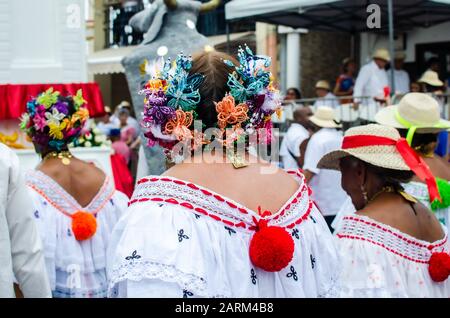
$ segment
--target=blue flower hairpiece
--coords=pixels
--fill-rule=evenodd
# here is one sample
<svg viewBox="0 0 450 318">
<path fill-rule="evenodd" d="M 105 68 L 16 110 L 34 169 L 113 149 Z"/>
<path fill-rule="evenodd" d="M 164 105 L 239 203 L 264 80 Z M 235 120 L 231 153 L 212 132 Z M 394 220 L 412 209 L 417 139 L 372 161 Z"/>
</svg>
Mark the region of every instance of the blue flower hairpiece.
<svg viewBox="0 0 450 318">
<path fill-rule="evenodd" d="M 235 72 L 231 74 L 228 79 L 228 85 L 230 89 L 230 94 L 240 103 L 252 98 L 269 86 L 271 73 L 266 69 L 271 65 L 271 61 L 270 57 L 264 56 L 254 55 L 250 48 L 246 44 L 244 49 L 240 46 L 238 53 L 239 65 L 235 66 L 231 61 L 227 60 L 223 61 L 230 67 L 235 67 Z"/>
</svg>

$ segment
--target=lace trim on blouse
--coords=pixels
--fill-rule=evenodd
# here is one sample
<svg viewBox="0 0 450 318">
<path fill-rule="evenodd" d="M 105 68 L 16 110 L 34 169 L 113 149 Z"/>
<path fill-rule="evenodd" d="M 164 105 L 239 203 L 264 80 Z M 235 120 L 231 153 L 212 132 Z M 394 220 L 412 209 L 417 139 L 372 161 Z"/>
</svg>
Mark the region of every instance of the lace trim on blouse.
<svg viewBox="0 0 450 318">
<path fill-rule="evenodd" d="M 156 202 L 164 202 L 179 205 L 193 212 L 193 213 L 206 215 L 217 221 L 220 221 L 229 226 L 244 229 L 248 229 L 255 225 L 253 218 L 262 219 L 257 213 L 230 199 L 222 196 L 210 190 L 194 184 L 172 177 L 149 176 L 140 180 L 129 203 L 131 205 L 149 201 Z M 313 205 L 309 195 L 311 193 L 301 173 L 289 171 L 290 175 L 295 175 L 299 183 L 299 188 L 277 213 L 264 218 L 269 220 L 269 225 L 283 226 L 288 228 L 292 228 L 307 219 L 312 209 Z"/>
<path fill-rule="evenodd" d="M 72 214 L 80 210 L 95 214 L 99 212 L 109 201 L 114 194 L 115 188 L 109 177 L 107 175 L 102 186 L 96 195 L 86 207 L 82 207 L 69 193 L 50 177 L 40 171 L 32 171 L 27 176 L 27 185 L 39 194 L 57 209 L 63 212 L 63 213 Z"/>
<path fill-rule="evenodd" d="M 383 248 L 392 253 L 411 261 L 422 263 L 428 263 L 432 253 L 446 250 L 445 245 L 447 241 L 447 232 L 444 228 L 445 234 L 444 238 L 435 242 L 431 243 L 415 238 L 392 227 L 376 221 L 366 216 L 354 215 L 356 216 L 348 216 L 344 217 L 342 226 L 337 236 L 340 239 L 348 239 L 365 241 Z"/>
</svg>

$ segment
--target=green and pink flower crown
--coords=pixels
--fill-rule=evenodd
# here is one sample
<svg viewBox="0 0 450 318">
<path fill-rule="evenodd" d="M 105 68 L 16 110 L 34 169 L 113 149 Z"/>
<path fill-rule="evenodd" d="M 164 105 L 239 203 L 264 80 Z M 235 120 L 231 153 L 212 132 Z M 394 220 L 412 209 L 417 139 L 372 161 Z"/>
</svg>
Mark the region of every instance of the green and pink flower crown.
<svg viewBox="0 0 450 318">
<path fill-rule="evenodd" d="M 150 78 L 140 93 L 145 95 L 145 104 L 142 123 L 149 146 L 159 145 L 168 150 L 172 149 L 178 142 L 191 143 L 194 149 L 209 142 L 204 139 L 201 131 L 195 131 L 193 123 L 197 116 L 197 107 L 202 107 L 199 89 L 204 79 L 202 75 L 189 73 L 192 67 L 192 57 L 180 54 L 174 64 L 169 60 L 165 61 L 161 58 L 150 65 L 146 65 Z M 246 45 L 245 48 L 239 48 L 238 57 L 240 63 L 237 67 L 230 61 L 225 60 L 224 63 L 234 68 L 234 72 L 229 75 L 228 81 L 229 93 L 220 101 L 216 103 L 217 119 L 217 128 L 221 130 L 223 138 L 220 140 L 223 144 L 228 145 L 260 129 L 265 129 L 267 140 L 270 144 L 272 127 L 271 118 L 272 114 L 281 108 L 281 100 L 279 91 L 275 89 L 272 83 L 271 73 L 267 70 L 271 63 L 270 57 L 255 55 Z"/>
<path fill-rule="evenodd" d="M 26 112 L 22 115 L 21 120 L 20 127 L 37 147 L 37 151 L 40 152 L 46 148 L 54 149 L 60 151 L 77 138 L 86 122 L 89 117 L 89 113 L 80 89 L 75 96 L 70 96 L 64 97 L 57 91 L 55 91 L 51 88 L 45 92 L 28 102 L 26 108 Z"/>
</svg>

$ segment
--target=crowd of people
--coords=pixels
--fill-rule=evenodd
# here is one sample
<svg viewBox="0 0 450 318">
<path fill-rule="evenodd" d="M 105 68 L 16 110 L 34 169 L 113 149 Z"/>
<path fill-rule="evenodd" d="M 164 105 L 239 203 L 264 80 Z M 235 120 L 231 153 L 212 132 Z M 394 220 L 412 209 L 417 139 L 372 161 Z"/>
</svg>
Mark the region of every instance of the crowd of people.
<svg viewBox="0 0 450 318">
<path fill-rule="evenodd" d="M 13 285 L 26 297 L 308 297 L 450 297 L 450 245 L 448 241 L 450 202 L 448 161 L 435 153 L 439 134 L 450 129 L 450 122 L 442 119 L 439 102 L 433 97 L 417 92 L 405 94 L 398 104 L 383 107 L 375 116 L 375 122 L 350 128 L 343 133 L 332 106 L 325 104 L 312 108 L 302 105 L 295 109 L 292 123 L 283 139 L 280 149 L 284 170 L 256 156 L 253 141 L 263 145 L 271 142 L 271 117 L 281 110 L 281 99 L 268 70 L 270 59 L 253 53 L 246 47 L 239 50 L 237 58 L 215 51 L 202 52 L 190 57 L 180 54 L 174 62 L 167 61 L 157 66 L 141 93 L 146 96 L 142 124 L 146 147 L 163 147 L 169 159 L 174 159 L 181 148 L 187 157 L 160 176 L 148 176 L 138 180 L 131 199 L 115 189 L 109 177 L 99 169 L 74 157 L 68 146 L 79 134 L 88 117 L 83 95 L 62 96 L 56 92 L 46 92 L 29 102 L 20 126 L 33 142 L 42 159 L 39 167 L 23 176 L 13 151 L 0 144 L 0 216 L 1 235 L 7 239 L 0 241 L 0 297 L 15 297 Z M 373 61 L 361 69 L 354 85 L 351 80 L 356 72 L 355 62 L 347 59 L 344 73 L 334 88 L 335 95 L 348 97 L 358 104 L 357 97 L 367 94 L 388 104 L 383 69 L 389 58 L 386 51 L 375 52 Z M 111 137 L 116 152 L 131 160 L 130 148 L 137 142 L 138 127 L 126 107 L 119 107 L 115 116 L 108 112 L 98 126 Z M 318 82 L 315 89 L 324 97 L 331 95 L 330 83 Z M 297 100 L 301 92 L 290 88 L 287 95 Z"/>
</svg>

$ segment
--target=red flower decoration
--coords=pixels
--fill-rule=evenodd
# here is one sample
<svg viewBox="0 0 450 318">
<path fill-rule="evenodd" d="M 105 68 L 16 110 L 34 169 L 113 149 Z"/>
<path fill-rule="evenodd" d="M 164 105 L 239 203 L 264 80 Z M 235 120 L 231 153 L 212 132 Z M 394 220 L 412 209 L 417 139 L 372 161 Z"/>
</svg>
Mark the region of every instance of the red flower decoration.
<svg viewBox="0 0 450 318">
<path fill-rule="evenodd" d="M 444 281 L 449 277 L 450 273 L 450 255 L 444 252 L 434 252 L 430 258 L 429 263 L 429 273 L 434 282 L 440 282 Z"/>
<path fill-rule="evenodd" d="M 90 213 L 79 211 L 72 215 L 72 230 L 77 240 L 80 241 L 86 240 L 92 237 L 96 232 L 97 226 L 97 222 L 95 217 Z"/>
<path fill-rule="evenodd" d="M 262 219 L 258 222 L 255 217 L 254 219 L 256 227 L 252 228 L 257 232 L 253 236 L 250 242 L 249 252 L 252 263 L 256 266 L 268 272 L 276 272 L 281 270 L 287 266 L 292 261 L 294 252 L 294 242 L 291 236 L 284 228 L 276 226 L 267 226 L 267 220 Z"/>
</svg>

